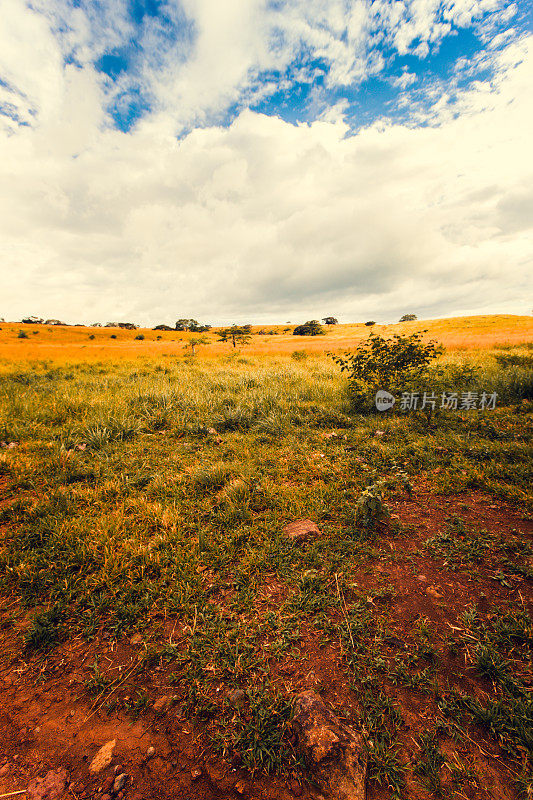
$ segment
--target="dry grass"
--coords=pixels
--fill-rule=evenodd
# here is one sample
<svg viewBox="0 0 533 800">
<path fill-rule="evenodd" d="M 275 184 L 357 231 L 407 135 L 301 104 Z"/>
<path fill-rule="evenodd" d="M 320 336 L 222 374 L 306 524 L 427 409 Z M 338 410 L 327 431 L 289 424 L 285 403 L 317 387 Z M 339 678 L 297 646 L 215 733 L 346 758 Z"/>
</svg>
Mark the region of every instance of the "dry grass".
<svg viewBox="0 0 533 800">
<path fill-rule="evenodd" d="M 37 325 L 33 326 L 16 323 L 5 323 L 0 326 L 0 358 L 10 361 L 50 360 L 66 362 L 119 360 L 162 356 L 173 357 L 191 354 L 187 343 L 194 334 L 143 329 L 131 331 L 118 329 Z M 424 320 L 408 323 L 374 326 L 373 330 L 379 334 L 409 333 L 422 328 L 428 330 L 428 336 L 440 341 L 450 350 L 482 350 L 509 345 L 518 345 L 533 341 L 533 317 L 513 315 L 487 315 L 446 319 Z M 253 340 L 242 351 L 244 355 L 288 355 L 297 349 L 315 353 L 351 348 L 368 335 L 370 329 L 363 324 L 333 326 L 324 337 L 299 337 L 292 335 L 293 326 L 280 325 L 276 326 L 255 326 Z M 210 344 L 196 348 L 199 357 L 227 356 L 235 352 L 230 344 L 218 342 L 216 333 L 205 335 Z M 18 338 L 19 330 L 24 330 L 28 338 Z M 134 339 L 142 332 L 144 340 Z M 268 331 L 267 335 L 257 334 L 260 330 Z"/>
</svg>

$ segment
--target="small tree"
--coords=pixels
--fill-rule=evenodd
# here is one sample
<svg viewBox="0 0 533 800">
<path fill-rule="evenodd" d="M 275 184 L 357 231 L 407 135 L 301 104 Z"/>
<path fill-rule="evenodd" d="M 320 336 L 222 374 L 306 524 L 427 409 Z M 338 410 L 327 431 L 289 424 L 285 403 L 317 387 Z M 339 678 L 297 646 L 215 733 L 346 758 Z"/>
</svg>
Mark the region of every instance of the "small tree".
<svg viewBox="0 0 533 800">
<path fill-rule="evenodd" d="M 203 345 L 209 344 L 209 340 L 205 337 L 192 337 L 184 347 L 186 348 L 189 347 L 191 348 L 191 355 L 194 356 L 196 355 L 196 347 Z"/>
<path fill-rule="evenodd" d="M 366 326 L 370 327 L 375 325 L 377 323 L 374 321 L 367 321 L 366 323 L 365 321 L 365 326 Z"/>
<path fill-rule="evenodd" d="M 226 328 L 216 332 L 220 341 L 224 342 L 231 341 L 234 349 L 238 344 L 242 346 L 248 344 L 251 339 L 251 325 L 240 326 L 234 325 L 230 328 Z"/>
<path fill-rule="evenodd" d="M 417 316 L 414 314 L 405 314 L 400 318 L 399 322 L 406 322 L 413 321 L 417 320 Z"/>
<path fill-rule="evenodd" d="M 311 320 L 302 325 L 296 326 L 293 332 L 293 335 L 308 336 L 324 335 L 325 333 L 324 329 L 320 324 L 318 320 Z"/>
<path fill-rule="evenodd" d="M 407 336 L 396 335 L 389 339 L 370 333 L 369 338 L 360 343 L 354 353 L 346 352 L 343 356 L 332 355 L 333 360 L 341 367 L 341 371 L 347 371 L 352 395 L 358 407 L 367 406 L 372 399 L 376 391 L 381 389 L 394 393 L 404 390 L 418 381 L 422 381 L 427 374 L 429 364 L 443 352 L 443 348 L 432 341 L 425 343 L 422 336 L 426 331 L 420 331 Z"/>
<path fill-rule="evenodd" d="M 338 324 L 338 319 L 334 317 L 330 316 L 329 317 L 323 318 L 322 321 L 327 325 L 334 325 Z"/>
</svg>

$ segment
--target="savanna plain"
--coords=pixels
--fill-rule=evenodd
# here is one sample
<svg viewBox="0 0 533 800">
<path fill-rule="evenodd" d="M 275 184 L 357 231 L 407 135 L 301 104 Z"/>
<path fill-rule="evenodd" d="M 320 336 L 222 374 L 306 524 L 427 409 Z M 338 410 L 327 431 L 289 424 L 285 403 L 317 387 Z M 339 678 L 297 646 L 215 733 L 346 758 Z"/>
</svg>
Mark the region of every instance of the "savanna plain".
<svg viewBox="0 0 533 800">
<path fill-rule="evenodd" d="M 297 746 L 292 720 L 295 696 L 306 690 L 316 691 L 343 725 L 362 733 L 368 800 L 448 798 L 474 800 L 533 798 L 533 525 L 531 487 L 531 446 L 533 399 L 533 317 L 485 316 L 373 326 L 373 333 L 386 337 L 420 331 L 443 346 L 418 389 L 436 394 L 435 408 L 380 411 L 357 407 L 348 381 L 331 355 L 354 349 L 370 335 L 365 325 L 336 325 L 323 336 L 297 337 L 287 325 L 256 329 L 245 347 L 219 342 L 212 331 L 194 346 L 188 333 L 1 324 L 0 334 L 0 796 L 22 796 L 34 776 L 62 768 L 70 774 L 69 793 L 76 800 L 94 798 L 311 798 L 317 787 Z M 439 408 L 442 392 L 498 393 L 495 408 Z M 296 520 L 311 520 L 318 530 L 303 540 L 292 540 L 284 528 Z M 101 771 L 91 770 L 96 753 L 107 743 L 112 757 Z"/>
</svg>

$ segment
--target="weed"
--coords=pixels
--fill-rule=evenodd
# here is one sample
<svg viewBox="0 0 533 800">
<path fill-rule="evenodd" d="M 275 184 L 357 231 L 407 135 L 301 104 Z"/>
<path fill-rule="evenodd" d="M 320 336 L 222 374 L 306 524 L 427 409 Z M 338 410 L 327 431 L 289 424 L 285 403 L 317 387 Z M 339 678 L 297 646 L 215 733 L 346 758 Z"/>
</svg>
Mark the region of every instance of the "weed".
<svg viewBox="0 0 533 800">
<path fill-rule="evenodd" d="M 414 768 L 414 773 L 421 778 L 423 783 L 431 793 L 440 798 L 443 792 L 441 782 L 440 773 L 441 767 L 445 764 L 445 759 L 438 747 L 437 737 L 435 732 L 429 732 L 421 735 L 418 740 L 418 745 L 420 749 L 420 755 Z"/>
<path fill-rule="evenodd" d="M 62 624 L 64 616 L 63 611 L 60 607 L 56 605 L 47 611 L 35 614 L 29 627 L 24 636 L 24 644 L 28 650 L 48 650 L 60 641 L 62 634 Z"/>
</svg>

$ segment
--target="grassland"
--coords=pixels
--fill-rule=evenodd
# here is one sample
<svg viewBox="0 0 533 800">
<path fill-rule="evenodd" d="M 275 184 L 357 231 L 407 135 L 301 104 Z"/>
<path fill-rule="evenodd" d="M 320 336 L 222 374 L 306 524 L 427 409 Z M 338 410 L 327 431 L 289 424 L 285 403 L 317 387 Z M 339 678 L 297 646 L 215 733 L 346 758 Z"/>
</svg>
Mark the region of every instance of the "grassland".
<svg viewBox="0 0 533 800">
<path fill-rule="evenodd" d="M 199 335 L 185 332 L 154 331 L 150 329 L 127 330 L 106 328 L 51 326 L 8 323 L 0 325 L 0 358 L 13 361 L 50 360 L 65 362 L 123 360 L 183 356 L 190 348 L 189 341 Z M 427 329 L 429 338 L 433 337 L 452 350 L 485 350 L 496 347 L 514 346 L 533 340 L 533 317 L 513 315 L 488 315 L 383 325 L 376 324 L 372 330 L 383 335 L 398 333 L 408 334 L 416 330 Z M 332 350 L 352 348 L 362 339 L 368 336 L 369 328 L 362 324 L 329 326 L 325 336 L 305 337 L 291 335 L 295 325 L 254 326 L 252 342 L 243 350 L 248 355 L 289 355 L 296 349 L 304 349 L 309 353 L 320 354 Z M 196 348 L 199 358 L 228 355 L 232 352 L 232 345 L 219 342 L 215 332 L 200 335 L 209 343 Z M 21 330 L 28 338 L 18 338 Z M 145 339 L 135 339 L 142 334 Z"/>
<path fill-rule="evenodd" d="M 257 796 L 280 796 L 268 788 L 296 782 L 306 797 L 305 770 L 293 751 L 290 728 L 291 696 L 298 688 L 317 687 L 347 722 L 363 728 L 370 757 L 369 798 L 528 798 L 533 754 L 533 705 L 531 701 L 533 566 L 531 467 L 533 376 L 530 319 L 477 319 L 470 336 L 461 320 L 408 324 L 404 330 L 425 328 L 456 347 L 442 357 L 439 389 L 499 392 L 496 410 L 378 415 L 355 414 L 346 382 L 331 359 L 314 349 L 338 349 L 353 343 L 363 331 L 338 329 L 316 344 L 288 335 L 266 336 L 236 354 L 228 345 L 212 344 L 193 358 L 181 343 L 122 331 L 111 341 L 107 329 L 68 329 L 41 329 L 28 340 L 15 338 L 20 326 L 2 326 L 0 350 L 0 487 L 0 590 L 4 599 L 2 675 L 18 675 L 27 685 L 59 681 L 72 660 L 72 696 L 99 718 L 150 717 L 156 696 L 169 693 L 181 719 L 193 725 L 202 750 L 256 778 Z M 299 547 L 288 542 L 283 526 L 300 517 L 315 520 L 322 536 Z M 178 778 L 169 776 L 166 791 L 146 782 L 145 797 L 173 796 Z M 245 705 L 236 709 L 224 698 L 235 687 L 245 691 Z M 216 797 L 198 782 L 187 796 Z M 87 776 L 79 796 L 92 796 Z"/>
</svg>

